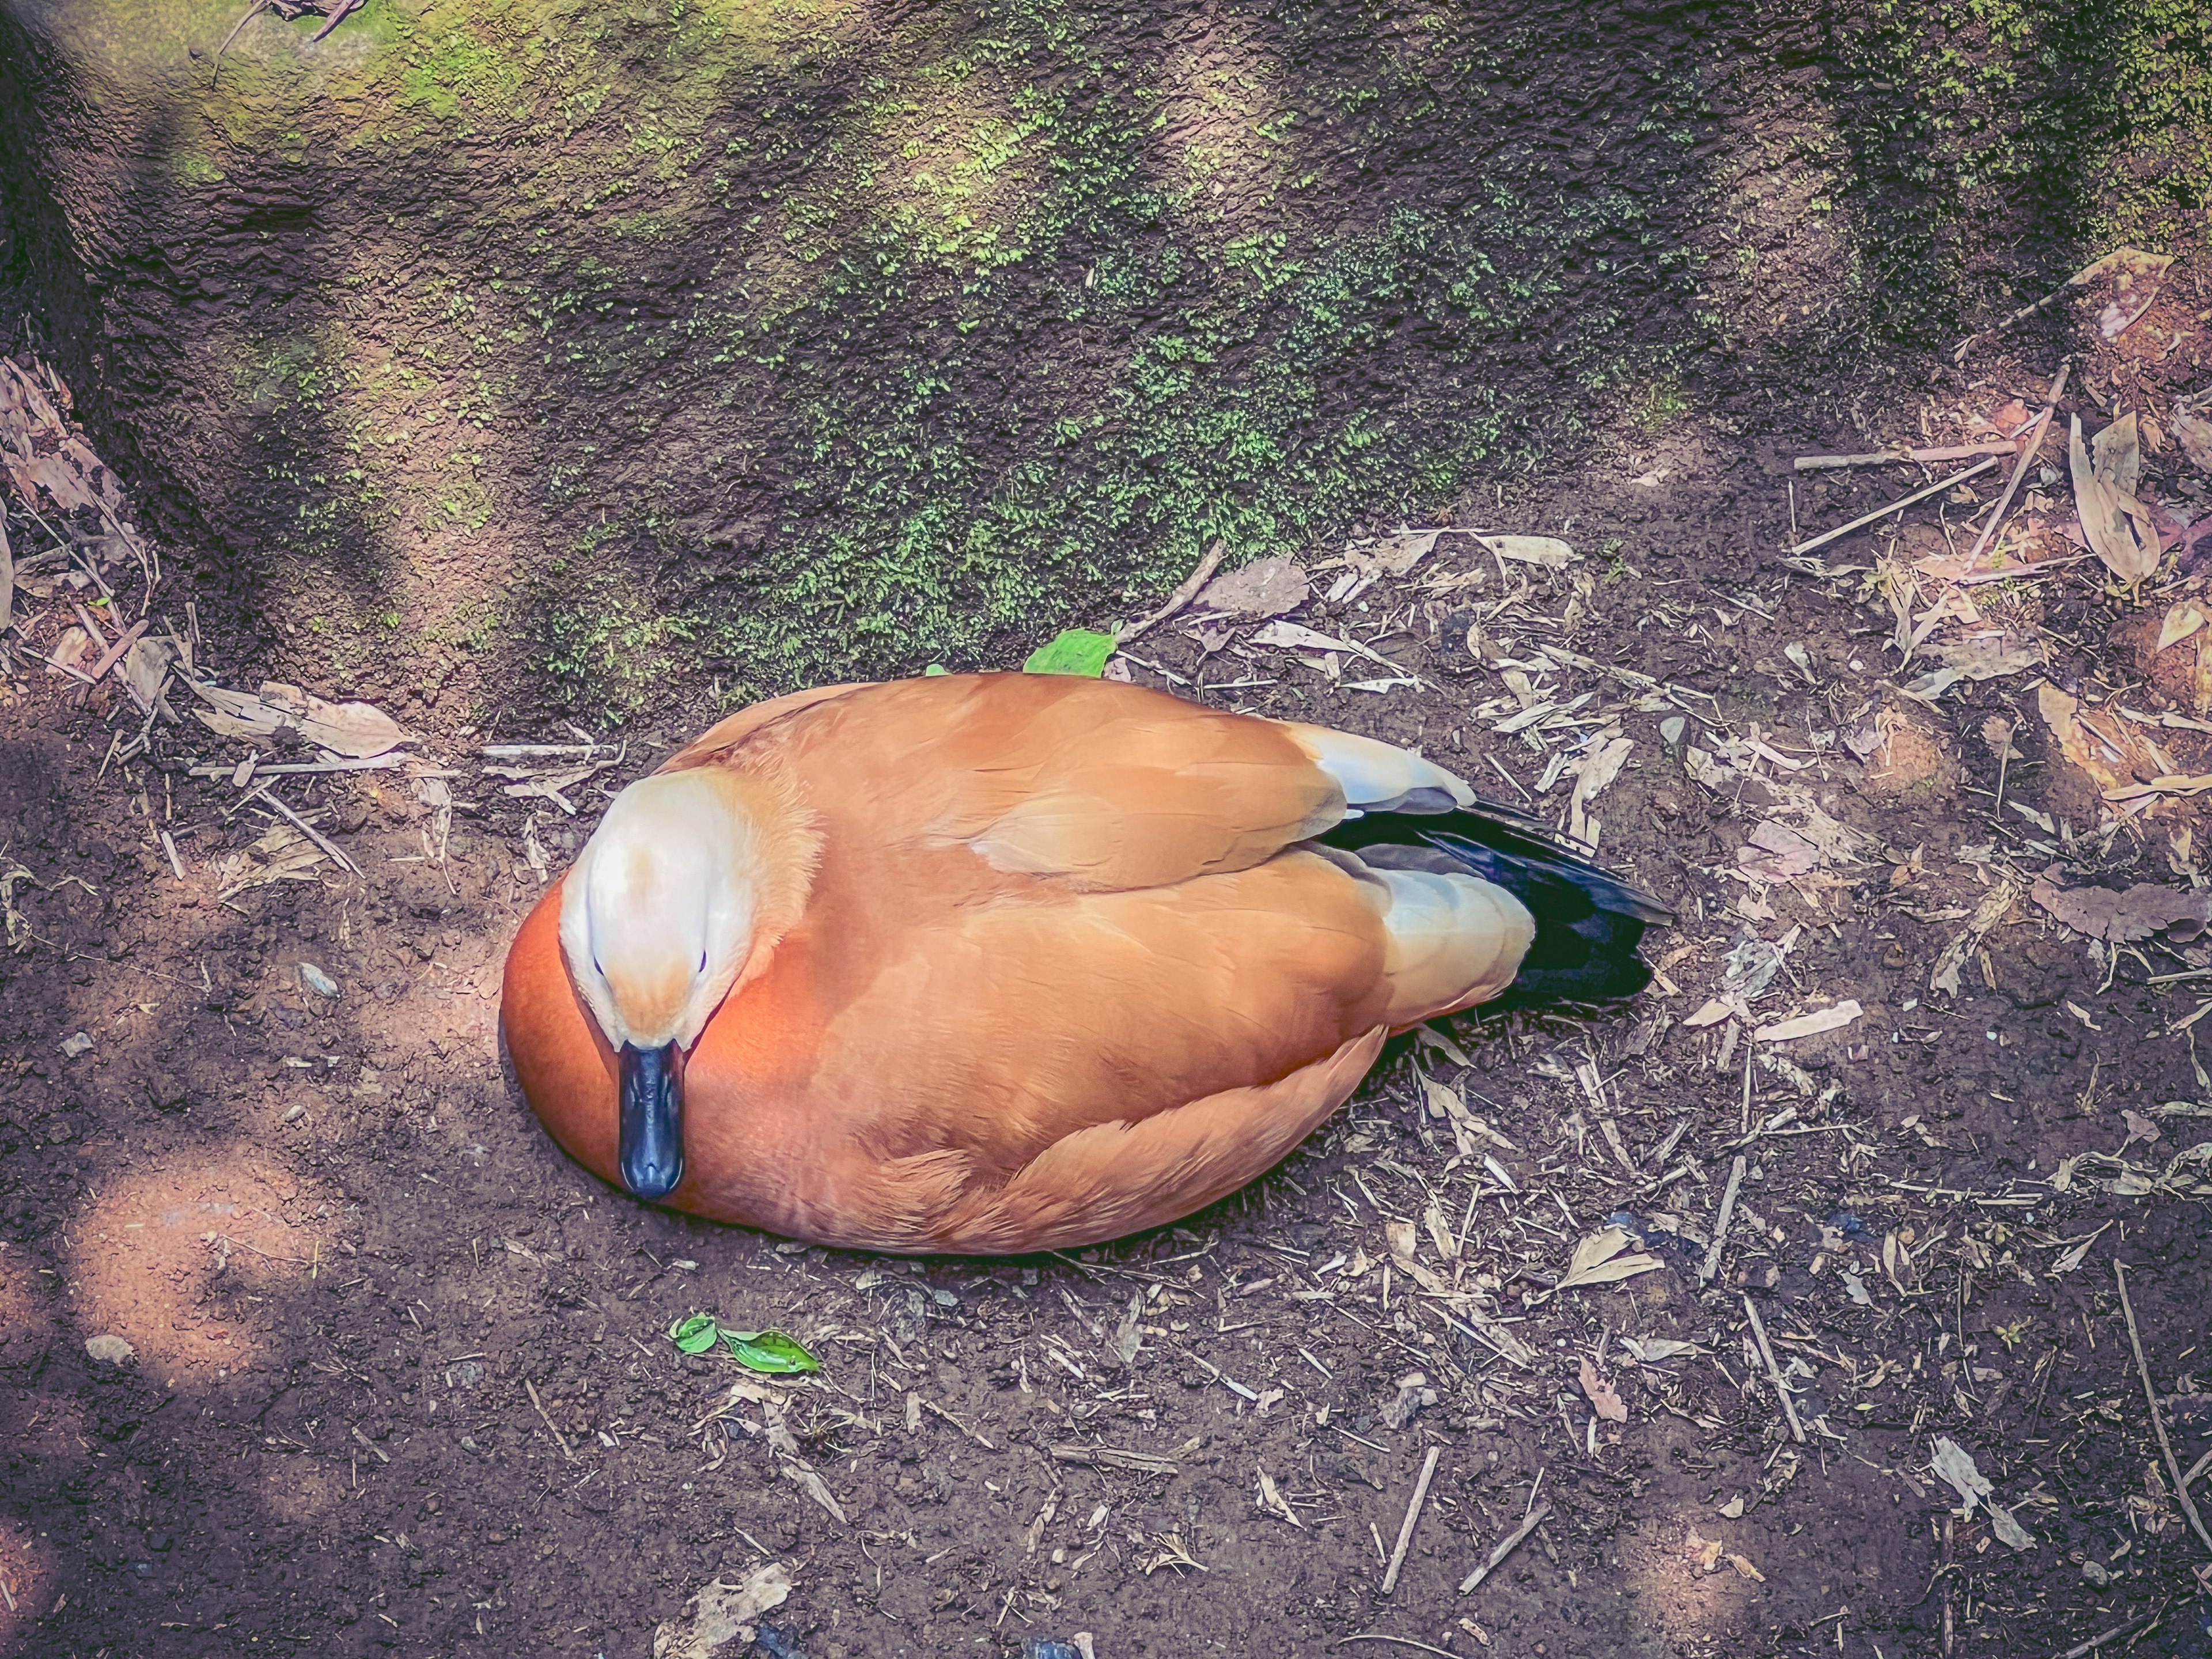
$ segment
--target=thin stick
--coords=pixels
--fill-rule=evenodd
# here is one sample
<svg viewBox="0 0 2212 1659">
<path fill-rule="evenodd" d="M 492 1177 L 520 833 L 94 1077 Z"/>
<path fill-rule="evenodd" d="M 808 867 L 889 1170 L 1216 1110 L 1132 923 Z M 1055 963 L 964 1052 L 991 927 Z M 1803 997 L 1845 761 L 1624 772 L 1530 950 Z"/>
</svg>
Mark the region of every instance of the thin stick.
<svg viewBox="0 0 2212 1659">
<path fill-rule="evenodd" d="M 380 769 L 397 769 L 407 764 L 407 756 L 394 752 L 387 755 L 364 758 L 343 758 L 332 762 L 256 763 L 253 776 L 327 774 Z M 236 771 L 234 763 L 210 763 L 190 768 L 187 775 L 204 777 L 228 777 Z M 426 772 L 419 775 L 454 776 L 458 772 Z"/>
<path fill-rule="evenodd" d="M 951 1425 L 963 1434 L 987 1449 L 994 1451 L 998 1449 L 986 1437 L 933 1401 L 925 1399 L 922 1403 L 926 1408 Z"/>
<path fill-rule="evenodd" d="M 2189 1494 L 2170 1443 L 2159 1407 L 2125 1283 L 2124 1264 L 2115 1259 L 2113 1266 L 2122 1305 L 2154 1429 L 2179 1498 L 2193 1529 L 2209 1551 L 2212 1553 L 2212 1540 Z"/>
<path fill-rule="evenodd" d="M 1734 1160 L 1717 1214 L 1713 1236 L 1700 1268 L 1700 1283 L 1710 1283 L 1717 1274 L 1735 1200 L 1747 1166 L 1746 1156 L 1739 1153 Z"/>
<path fill-rule="evenodd" d="M 1990 544 L 2002 524 L 2055 416 L 2057 404 L 2072 366 L 2069 359 L 2063 361 L 2046 394 L 2046 405 L 2019 452 L 2014 469 L 2006 487 L 1969 553 L 1969 564 Z"/>
<path fill-rule="evenodd" d="M 1794 1439 L 1801 1444 L 1805 1441 L 1805 1433 L 1796 1410 L 1793 1398 L 1777 1361 L 1759 1317 L 1749 1295 L 1746 1293 L 1742 1298 L 1761 1357 L 1764 1360 L 1769 1377 L 1781 1401 Z"/>
<path fill-rule="evenodd" d="M 1217 539 L 1191 574 L 1174 590 L 1160 607 L 1138 621 L 1115 631 L 1115 645 L 1117 649 L 1186 607 L 1210 580 L 1226 554 L 1225 544 Z"/>
<path fill-rule="evenodd" d="M 1842 469 L 1869 465 L 1909 463 L 1918 464 L 1967 459 L 1984 455 L 2011 454 L 2015 449 L 2012 440 L 1995 440 L 1947 447 L 1897 449 L 1860 454 L 1800 456 L 1794 460 L 1794 470 L 1800 472 Z"/>
<path fill-rule="evenodd" d="M 2209 1468 L 2212 1468 L 2212 1451 L 2207 1451 L 2184 1476 L 2182 1483 L 2185 1487 L 2191 1484 Z"/>
<path fill-rule="evenodd" d="M 214 62 L 215 72 L 218 76 L 222 58 L 249 22 L 268 7 L 270 0 L 254 0 L 254 2 L 240 19 L 217 51 Z"/>
<path fill-rule="evenodd" d="M 2060 287 L 2037 301 L 2022 307 L 1990 327 L 1966 337 L 1954 348 L 1952 355 L 1954 365 L 1961 365 L 1970 349 L 2028 319 L 2111 270 L 2118 261 L 2124 250 L 2118 250 L 2072 275 Z"/>
<path fill-rule="evenodd" d="M 318 847 L 328 854 L 343 869 L 356 875 L 362 873 L 345 854 L 272 793 L 264 785 L 255 792 L 255 797 L 264 801 L 292 823 Z"/>
<path fill-rule="evenodd" d="M 1493 1547 L 1485 1563 L 1474 1570 L 1458 1587 L 1458 1594 L 1471 1594 L 1553 1511 L 1547 1502 L 1532 1510 L 1516 1527 Z"/>
<path fill-rule="evenodd" d="M 1389 1643 L 1412 1648 L 1428 1653 L 1445 1656 L 1443 1659 L 1456 1659 L 1448 1650 L 1435 1647 L 1415 1639 L 1381 1632 L 1370 1632 L 1345 1637 L 1330 1644 L 1332 1648 L 1351 1643 L 1373 1641 Z"/>
<path fill-rule="evenodd" d="M 525 1382 L 526 1389 L 532 1404 L 556 1442 L 566 1460 L 573 1464 L 578 1461 L 566 1440 L 546 1412 L 532 1383 L 526 1377 Z"/>
<path fill-rule="evenodd" d="M 1410 1500 L 1382 1583 L 1381 1593 L 1386 1596 L 1392 1592 L 1408 1549 L 1419 1516 L 1424 1505 L 1440 1455 L 1440 1448 L 1432 1445 L 1428 1449 L 1413 1492 Z"/>
<path fill-rule="evenodd" d="M 25 654 L 82 682 L 88 687 L 94 683 L 90 678 L 79 670 L 26 645 L 22 648 Z"/>
<path fill-rule="evenodd" d="M 2097 1649 L 2133 1632 L 2162 1614 L 2167 1604 L 2162 1601 L 2159 1606 L 2067 1650 L 2061 1659 L 2084 1659 Z"/>
<path fill-rule="evenodd" d="M 1990 456 L 1972 467 L 1931 484 L 1904 498 L 1852 520 L 1835 529 L 1784 550 L 1788 556 L 1801 556 L 1976 476 L 1998 465 L 1997 458 Z"/>
</svg>

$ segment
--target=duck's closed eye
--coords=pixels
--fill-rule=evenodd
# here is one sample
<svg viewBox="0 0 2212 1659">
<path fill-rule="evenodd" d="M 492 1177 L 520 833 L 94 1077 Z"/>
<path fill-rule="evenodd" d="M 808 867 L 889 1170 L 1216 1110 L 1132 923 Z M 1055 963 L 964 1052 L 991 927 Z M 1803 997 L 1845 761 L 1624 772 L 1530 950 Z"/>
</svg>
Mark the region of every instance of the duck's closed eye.
<svg viewBox="0 0 2212 1659">
<path fill-rule="evenodd" d="M 708 953 L 702 951 L 700 956 L 697 966 L 697 971 L 702 973 L 706 970 L 708 964 Z"/>
</svg>

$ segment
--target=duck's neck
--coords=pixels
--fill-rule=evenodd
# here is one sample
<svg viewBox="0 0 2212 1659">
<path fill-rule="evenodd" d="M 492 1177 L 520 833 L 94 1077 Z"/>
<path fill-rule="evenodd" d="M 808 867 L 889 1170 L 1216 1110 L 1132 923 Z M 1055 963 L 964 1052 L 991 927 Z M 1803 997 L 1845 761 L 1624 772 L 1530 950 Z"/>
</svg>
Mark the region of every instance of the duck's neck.
<svg viewBox="0 0 2212 1659">
<path fill-rule="evenodd" d="M 804 915 L 822 844 L 812 816 L 783 766 L 774 759 L 739 769 L 723 763 L 696 769 L 702 781 L 708 782 L 728 811 L 736 833 L 732 848 L 733 876 L 750 888 L 753 897 L 751 950 L 732 988 L 732 992 L 764 969 L 776 945 Z"/>
</svg>

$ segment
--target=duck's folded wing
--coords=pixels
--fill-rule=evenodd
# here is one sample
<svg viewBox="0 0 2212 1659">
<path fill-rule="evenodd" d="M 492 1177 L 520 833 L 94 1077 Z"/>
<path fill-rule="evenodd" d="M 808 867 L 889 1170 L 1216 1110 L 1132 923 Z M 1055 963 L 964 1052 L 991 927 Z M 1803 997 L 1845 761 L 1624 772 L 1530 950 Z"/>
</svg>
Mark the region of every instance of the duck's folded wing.
<svg viewBox="0 0 2212 1659">
<path fill-rule="evenodd" d="M 848 683 L 811 689 L 755 703 L 724 719 L 674 754 L 657 769 L 665 772 L 684 770 L 726 759 L 746 738 L 778 720 L 807 708 L 866 688 L 871 683 Z"/>
<path fill-rule="evenodd" d="M 1229 714 L 1126 685 L 1052 676 L 1007 674 L 938 678 L 864 688 L 803 710 L 761 735 L 787 750 L 831 836 L 852 835 L 896 854 L 962 849 L 1002 875 L 1050 878 L 1078 890 L 1128 890 L 1246 869 L 1363 810 L 1447 810 L 1474 799 L 1464 784 L 1408 751 L 1346 734 Z"/>
</svg>

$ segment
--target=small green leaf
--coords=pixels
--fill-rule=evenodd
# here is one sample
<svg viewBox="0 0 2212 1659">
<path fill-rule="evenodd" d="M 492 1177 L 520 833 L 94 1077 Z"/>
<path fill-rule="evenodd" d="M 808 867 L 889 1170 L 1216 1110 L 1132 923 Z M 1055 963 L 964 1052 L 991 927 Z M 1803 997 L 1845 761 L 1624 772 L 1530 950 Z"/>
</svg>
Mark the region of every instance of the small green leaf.
<svg viewBox="0 0 2212 1659">
<path fill-rule="evenodd" d="M 677 1322 L 667 1333 L 681 1352 L 687 1354 L 700 1354 L 713 1347 L 722 1334 L 714 1316 L 703 1314 L 695 1314 Z"/>
<path fill-rule="evenodd" d="M 1113 635 L 1078 629 L 1064 630 L 1025 660 L 1023 670 L 1030 673 L 1072 675 L 1091 678 L 1101 677 L 1116 644 Z"/>
<path fill-rule="evenodd" d="M 756 1371 L 775 1374 L 818 1371 L 819 1363 L 802 1345 L 780 1331 L 744 1332 L 725 1330 L 720 1334 L 732 1357 L 742 1364 Z"/>
</svg>

